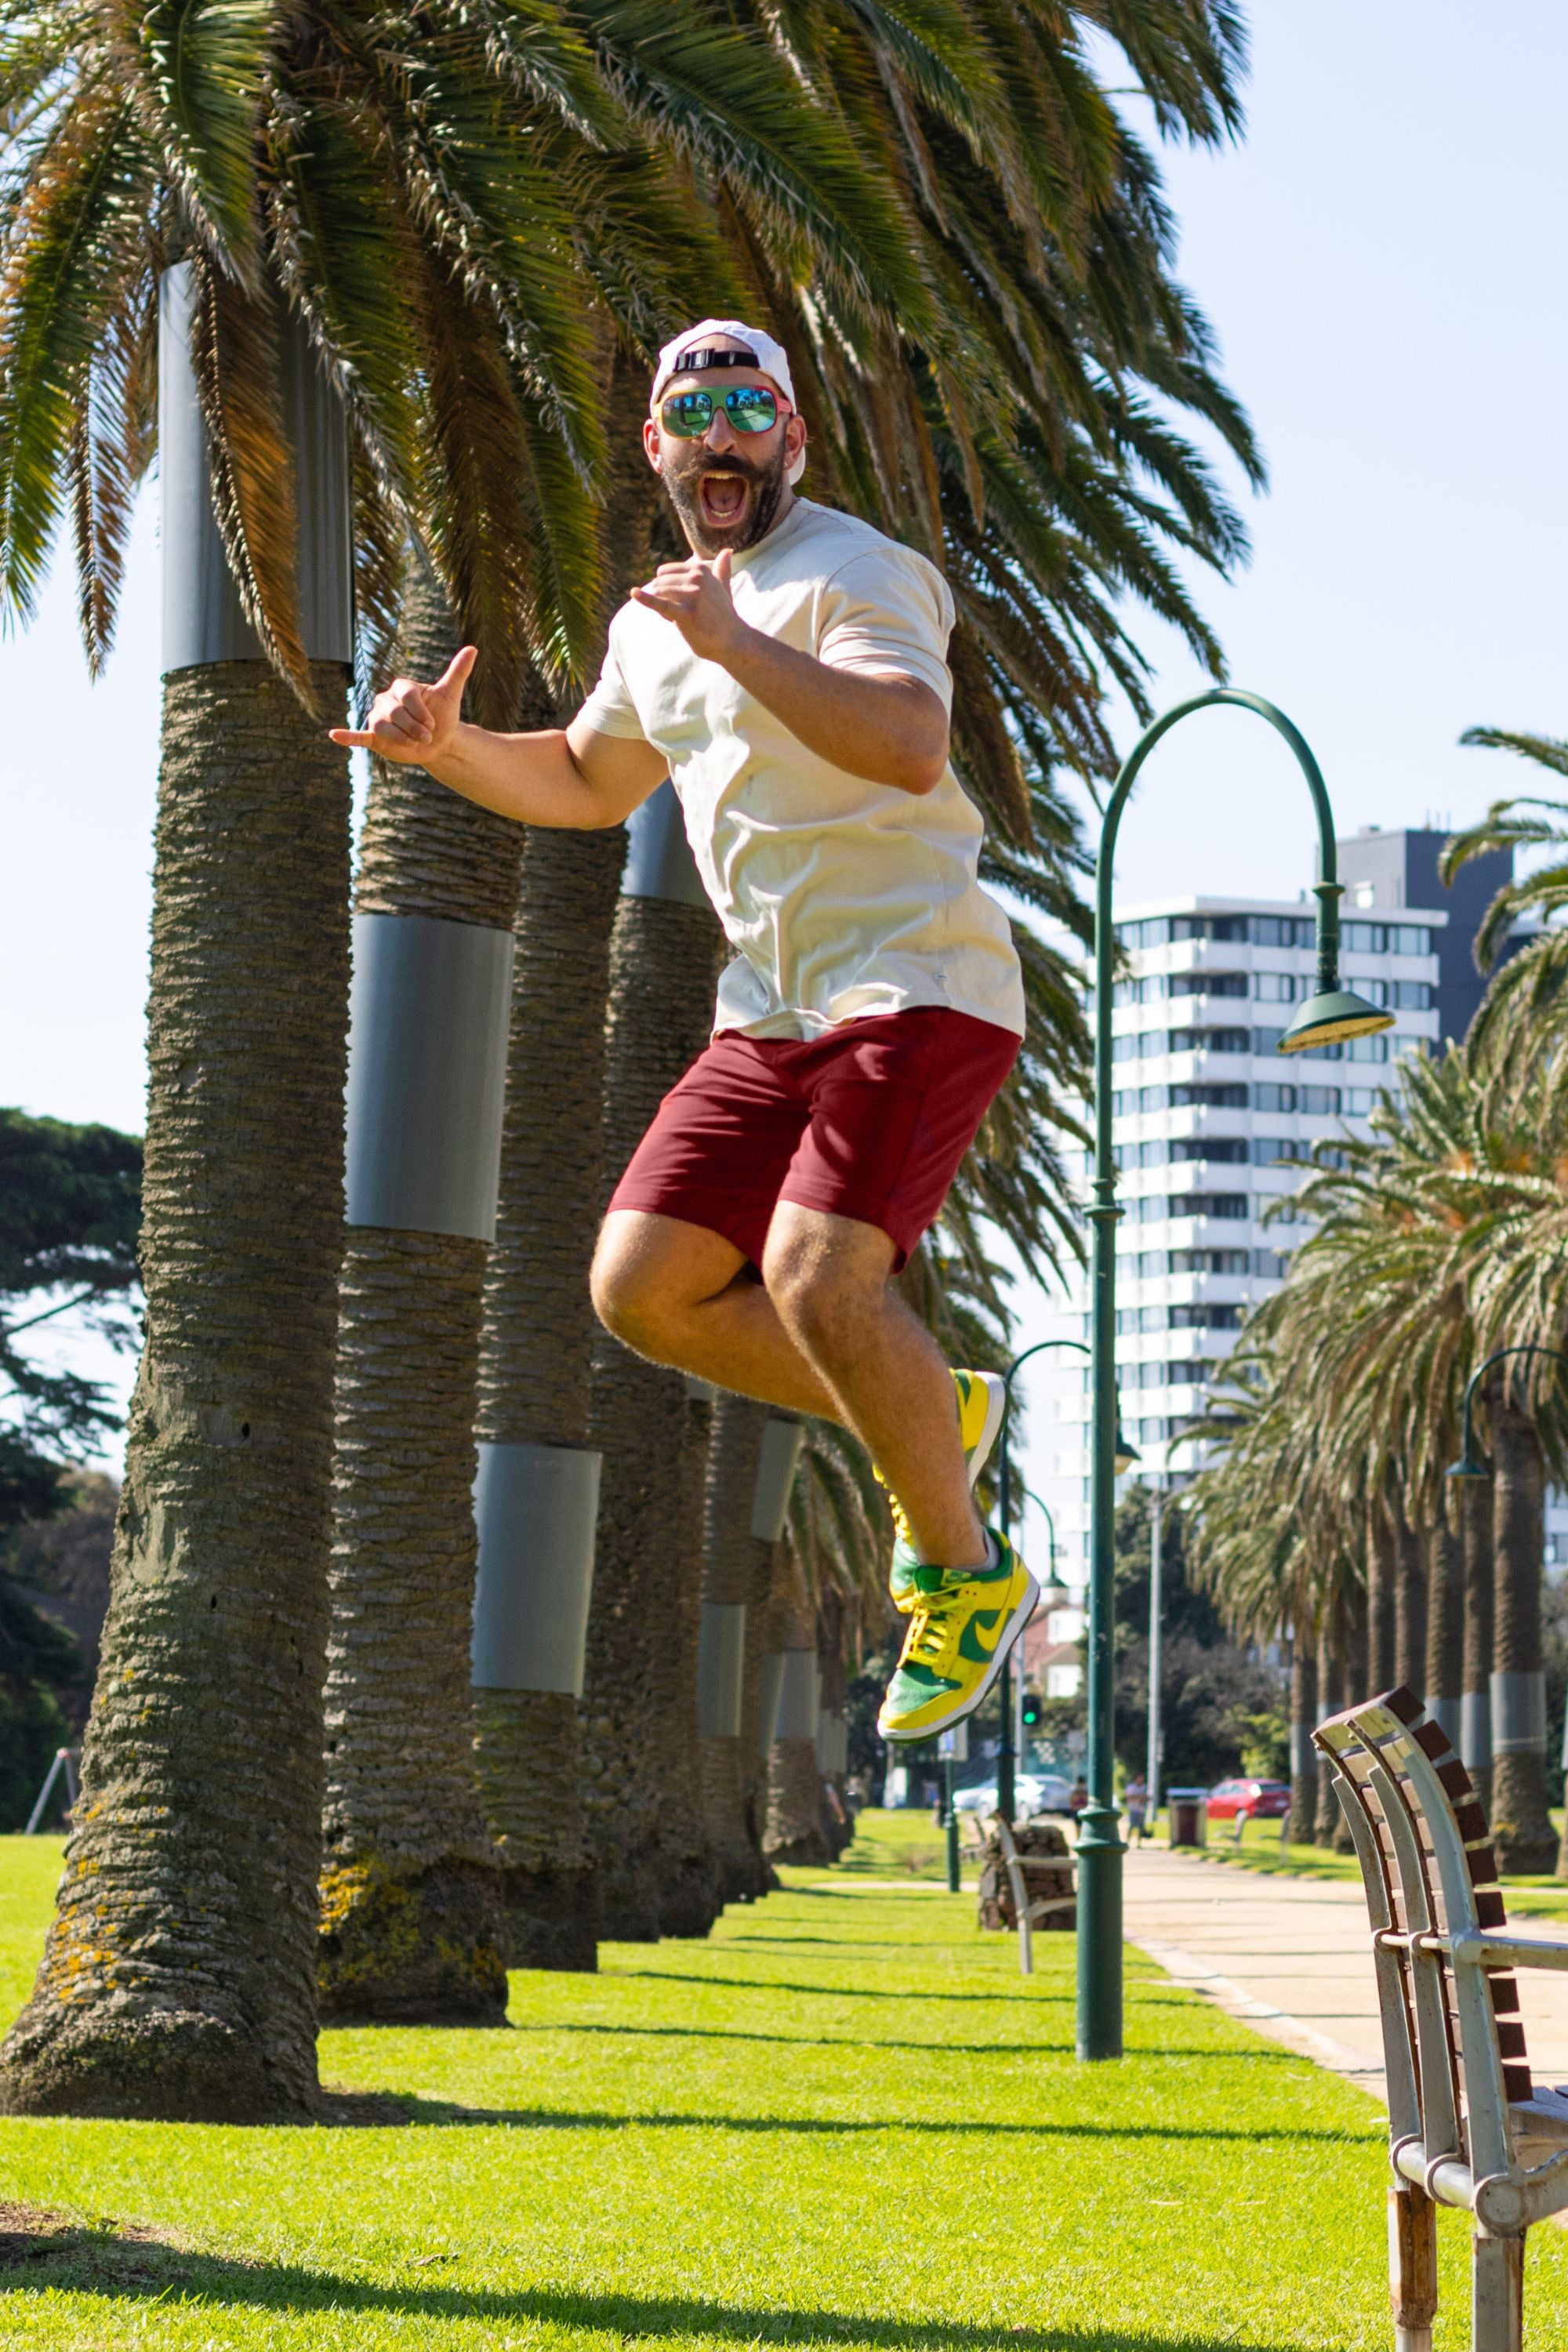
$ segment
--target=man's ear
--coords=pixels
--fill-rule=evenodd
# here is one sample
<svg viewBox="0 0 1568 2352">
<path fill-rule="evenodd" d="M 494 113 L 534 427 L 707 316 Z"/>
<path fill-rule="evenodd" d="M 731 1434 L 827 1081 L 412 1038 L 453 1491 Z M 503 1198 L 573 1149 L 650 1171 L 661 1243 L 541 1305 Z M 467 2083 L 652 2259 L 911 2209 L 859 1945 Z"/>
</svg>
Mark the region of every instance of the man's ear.
<svg viewBox="0 0 1568 2352">
<path fill-rule="evenodd" d="M 651 416 L 644 420 L 642 430 L 643 445 L 650 465 L 656 473 L 662 473 L 662 458 L 658 426 L 656 420 Z"/>
<path fill-rule="evenodd" d="M 807 437 L 805 422 L 797 411 L 792 411 L 785 421 L 785 438 L 784 445 L 786 459 L 793 461 L 805 448 Z"/>
</svg>

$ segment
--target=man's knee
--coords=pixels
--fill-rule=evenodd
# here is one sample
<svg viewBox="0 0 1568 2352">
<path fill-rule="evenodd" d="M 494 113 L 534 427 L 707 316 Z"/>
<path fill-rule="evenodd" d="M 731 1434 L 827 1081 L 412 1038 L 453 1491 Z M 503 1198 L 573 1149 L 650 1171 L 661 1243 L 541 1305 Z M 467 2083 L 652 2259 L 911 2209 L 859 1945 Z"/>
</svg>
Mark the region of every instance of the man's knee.
<svg viewBox="0 0 1568 2352">
<path fill-rule="evenodd" d="M 663 1322 L 660 1313 L 660 1286 L 636 1248 L 628 1245 L 623 1237 L 607 1229 L 600 1236 L 590 1272 L 590 1292 L 595 1312 L 602 1324 L 615 1338 L 645 1353 Z"/>
<path fill-rule="evenodd" d="M 848 1246 L 831 1228 L 850 1222 L 822 1216 L 774 1221 L 761 1267 L 766 1290 L 785 1325 L 808 1347 L 831 1353 L 838 1339 L 863 1326 L 868 1315 L 874 1315 L 884 1301 L 892 1253 L 889 1243 L 884 1253 L 855 1237 Z"/>
</svg>

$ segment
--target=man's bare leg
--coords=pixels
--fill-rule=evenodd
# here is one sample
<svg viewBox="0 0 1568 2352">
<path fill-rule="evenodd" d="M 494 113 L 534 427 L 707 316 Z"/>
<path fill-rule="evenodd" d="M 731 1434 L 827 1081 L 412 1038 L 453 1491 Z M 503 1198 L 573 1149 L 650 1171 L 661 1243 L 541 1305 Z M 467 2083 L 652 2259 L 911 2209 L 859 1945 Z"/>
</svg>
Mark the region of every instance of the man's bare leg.
<svg viewBox="0 0 1568 2352">
<path fill-rule="evenodd" d="M 652 1213 L 611 1210 L 601 1231 L 591 1276 L 595 1308 L 606 1328 L 638 1353 L 763 1402 L 848 1424 L 844 1404 L 787 1333 L 763 1286 L 744 1273 L 743 1253 L 710 1228 Z"/>
<path fill-rule="evenodd" d="M 779 1406 L 838 1421 L 860 1435 L 900 1496 L 922 1561 L 947 1567 L 979 1566 L 988 1551 L 969 1489 L 951 1375 L 933 1339 L 889 1286 L 894 1245 L 879 1227 L 782 1202 L 769 1232 L 761 1285 L 742 1276 L 742 1254 L 708 1228 L 641 1212 L 613 1212 L 606 1219 L 594 1266 L 594 1302 L 606 1327 L 642 1354 Z"/>
</svg>

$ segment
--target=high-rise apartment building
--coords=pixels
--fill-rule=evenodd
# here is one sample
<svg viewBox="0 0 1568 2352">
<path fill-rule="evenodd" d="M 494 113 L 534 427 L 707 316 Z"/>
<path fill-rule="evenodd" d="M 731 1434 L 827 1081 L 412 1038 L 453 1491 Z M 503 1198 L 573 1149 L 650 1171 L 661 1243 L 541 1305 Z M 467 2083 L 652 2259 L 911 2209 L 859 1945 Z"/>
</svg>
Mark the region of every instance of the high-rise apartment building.
<svg viewBox="0 0 1568 2352">
<path fill-rule="evenodd" d="M 1287 1058 L 1277 1048 L 1295 1005 L 1312 992 L 1316 960 L 1313 905 L 1182 896 L 1129 908 L 1118 924 L 1130 964 L 1112 1002 L 1113 1129 L 1123 1214 L 1117 1231 L 1117 1354 L 1123 1428 L 1142 1458 L 1140 1473 L 1179 1484 L 1196 1465 L 1194 1444 L 1182 1439 L 1248 1311 L 1279 1286 L 1294 1235 L 1289 1205 L 1312 1143 L 1362 1133 L 1400 1053 L 1463 1034 L 1481 990 L 1471 945 L 1483 909 L 1512 866 L 1507 855 L 1478 862 L 1450 892 L 1436 880 L 1441 832 L 1368 832 L 1339 844 L 1344 984 L 1394 1013 L 1392 1031 Z M 1050 1369 L 1030 1386 L 1035 1426 L 1049 1464 L 1044 1496 L 1056 1521 L 1059 1571 L 1070 1586 L 1087 1580 L 1089 1529 L 1089 1395 L 1086 1360 L 1062 1353 L 1038 1360 Z M 1088 1287 L 1081 1278 L 1071 1287 L 1055 1334 L 1088 1339 Z"/>
</svg>

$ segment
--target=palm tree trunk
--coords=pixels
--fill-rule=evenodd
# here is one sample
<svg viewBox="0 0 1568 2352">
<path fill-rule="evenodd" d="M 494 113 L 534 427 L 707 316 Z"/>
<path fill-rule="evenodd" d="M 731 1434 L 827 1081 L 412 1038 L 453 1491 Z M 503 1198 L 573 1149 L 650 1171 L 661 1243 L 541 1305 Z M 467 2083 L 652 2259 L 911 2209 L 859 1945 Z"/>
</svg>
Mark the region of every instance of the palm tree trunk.
<svg viewBox="0 0 1568 2352">
<path fill-rule="evenodd" d="M 1316 1753 L 1310 1736 L 1319 1717 L 1318 1661 L 1316 1647 L 1299 1632 L 1292 1644 L 1290 1706 L 1291 1800 L 1287 1835 L 1290 1843 L 1308 1843 L 1313 1841 L 1317 1817 L 1318 1779 Z"/>
<path fill-rule="evenodd" d="M 1446 1517 L 1439 1517 L 1426 1532 L 1427 1634 L 1425 1685 L 1428 1712 L 1457 1751 L 1460 1743 L 1464 1654 L 1465 1566 L 1461 1536 Z"/>
<path fill-rule="evenodd" d="M 753 1595 L 760 1573 L 766 1577 L 768 1546 L 752 1532 L 757 1477 L 767 1413 L 765 1406 L 725 1393 L 716 1402 L 708 1464 L 703 1538 L 702 1620 L 700 1642 L 700 1731 L 704 1810 L 721 1901 L 752 1900 L 768 1891 L 769 1873 L 746 1803 L 745 1675 L 749 1618 L 757 1613 Z"/>
<path fill-rule="evenodd" d="M 1423 1539 L 1407 1517 L 1404 1496 L 1397 1498 L 1393 1532 L 1394 1599 L 1394 1680 L 1422 1699 L 1426 1687 L 1427 1598 Z"/>
<path fill-rule="evenodd" d="M 342 1098 L 348 979 L 349 784 L 346 762 L 321 730 L 345 698 L 347 669 L 336 661 L 312 667 L 320 715 L 312 718 L 258 659 L 184 667 L 166 677 L 154 879 L 142 1243 L 147 1339 L 133 1400 L 107 1623 L 65 1876 L 35 1990 L 4 2045 L 0 2098 L 10 2111 L 242 2121 L 309 2117 L 317 2104 L 314 1977 L 336 1285 L 342 1239 Z"/>
<path fill-rule="evenodd" d="M 533 828 L 526 845 L 516 920 L 514 983 L 497 1231 L 487 1281 L 477 1432 L 484 1455 L 573 1486 L 581 1502 L 601 1465 L 590 1431 L 591 1359 L 595 1331 L 587 1277 L 602 1202 L 604 1055 L 610 943 L 627 841 L 619 827 L 584 835 Z M 574 1969 L 595 1968 L 598 1906 L 584 1777 L 584 1713 L 580 1683 L 558 1669 L 518 1667 L 513 1685 L 476 1691 L 480 1787 L 488 1819 L 502 1855 L 507 1911 L 515 1957 L 522 1965 Z M 614 436 L 601 530 L 604 631 L 634 583 L 647 576 L 658 486 L 634 436 Z M 606 414 L 637 414 L 646 396 L 646 369 L 637 356 L 618 348 L 608 357 Z M 531 1593 L 536 1573 L 548 1582 L 559 1562 L 526 1560 Z M 595 1575 L 593 1540 L 574 1565 Z"/>
<path fill-rule="evenodd" d="M 1347 1703 L 1346 1682 L 1345 1632 L 1342 1602 L 1331 1601 L 1324 1608 L 1318 1635 L 1317 1713 L 1320 1722 L 1342 1711 Z M 1313 1823 L 1310 1841 L 1321 1848 L 1332 1849 L 1342 1819 L 1331 1773 L 1321 1769 L 1316 1775 Z"/>
<path fill-rule="evenodd" d="M 1490 1686 L 1493 1748 L 1491 1816 L 1500 1868 L 1513 1874 L 1552 1871 L 1558 1843 L 1549 1818 L 1542 1625 L 1544 1474 L 1539 1442 L 1528 1416 L 1501 1402 L 1494 1409 L 1494 1535 L 1496 1567 L 1493 1664 Z"/>
<path fill-rule="evenodd" d="M 588 1436 L 595 1326 L 587 1275 L 600 1212 L 604 1042 L 610 938 L 626 844 L 621 828 L 583 834 L 535 828 L 528 838 L 517 917 L 511 1026 L 497 1230 L 487 1281 L 477 1430 L 482 1448 L 531 1450 L 541 1470 L 598 1467 Z M 582 1787 L 582 1710 L 576 1687 L 483 1687 L 477 1692 L 480 1793 L 503 1860 L 505 1897 L 514 1958 L 521 1966 L 589 1970 L 596 1966 L 597 1905 Z M 563 1181 L 563 1138 L 570 1139 L 571 1181 Z M 540 1573 L 550 1578 L 556 1563 L 540 1561 Z"/>
<path fill-rule="evenodd" d="M 804 1578 L 785 1546 L 779 1546 L 769 1615 L 773 1654 L 780 1662 L 780 1685 L 773 1736 L 768 1756 L 764 1850 L 771 1863 L 821 1864 L 833 1858 L 822 1824 L 822 1792 L 816 1749 L 816 1727 L 819 1710 L 815 1614 L 806 1597 Z"/>
<path fill-rule="evenodd" d="M 605 1334 L 595 1343 L 592 1429 L 604 1457 L 597 1567 L 589 1624 L 584 1749 L 590 1833 L 598 1870 L 603 1933 L 625 1941 L 706 1933 L 717 1915 L 718 1898 L 702 1806 L 697 1721 L 698 1664 L 690 1596 L 700 1573 L 700 1552 L 687 1556 L 684 1505 L 691 1472 L 686 1450 L 702 1442 L 683 1377 L 644 1361 Z M 707 905 L 624 892 L 612 940 L 605 1074 L 605 1192 L 626 1166 L 664 1096 L 702 1048 L 709 1032 L 720 933 Z"/>
<path fill-rule="evenodd" d="M 350 1233 L 342 1277 L 320 1978 L 324 2015 L 422 2023 L 500 2023 L 506 2010 L 504 1929 L 497 1860 L 476 1793 L 469 1665 L 475 1566 L 473 1423 L 481 1296 L 490 1218 L 500 1058 L 481 1041 L 504 1014 L 521 833 L 413 768 L 374 764 L 356 890 L 356 1014 L 351 1049 Z M 404 621 L 403 654 L 414 675 L 439 675 L 458 637 L 438 583 L 426 572 L 416 577 Z M 436 1133 L 458 1148 L 445 1176 L 404 1160 L 408 1141 Z M 371 992 L 381 971 L 391 971 L 405 994 Z M 422 1066 L 420 1031 L 437 1046 L 436 1066 Z M 356 1101 L 368 1083 L 377 1088 L 360 1119 Z"/>
<path fill-rule="evenodd" d="M 1464 1616 L 1460 1754 L 1484 1808 L 1490 1813 L 1492 1748 L 1491 1744 L 1490 1679 L 1493 1644 L 1494 1566 L 1493 1496 L 1490 1480 L 1476 1478 L 1454 1482 L 1459 1488 L 1460 1533 L 1464 1574 Z"/>
<path fill-rule="evenodd" d="M 1377 1696 L 1394 1687 L 1397 1683 L 1395 1633 L 1396 1539 L 1382 1496 L 1372 1498 L 1368 1508 L 1366 1597 L 1366 1655 L 1367 1696 Z"/>
</svg>

